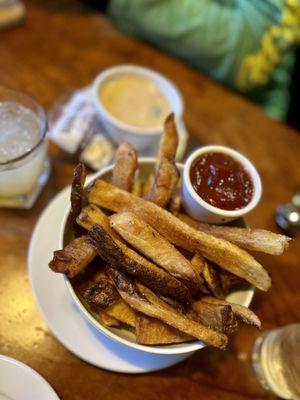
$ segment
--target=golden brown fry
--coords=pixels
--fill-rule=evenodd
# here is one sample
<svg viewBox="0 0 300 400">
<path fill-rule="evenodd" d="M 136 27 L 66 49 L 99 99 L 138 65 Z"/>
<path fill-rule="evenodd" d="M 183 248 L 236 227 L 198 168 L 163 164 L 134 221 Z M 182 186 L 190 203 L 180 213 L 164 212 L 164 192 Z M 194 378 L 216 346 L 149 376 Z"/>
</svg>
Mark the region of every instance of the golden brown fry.
<svg viewBox="0 0 300 400">
<path fill-rule="evenodd" d="M 116 159 L 113 170 L 112 177 L 112 181 L 111 179 L 112 184 L 121 189 L 130 192 L 132 191 L 134 180 L 134 176 L 138 166 L 137 159 L 137 155 L 135 150 L 129 143 L 123 142 L 118 148 L 116 155 Z"/>
<path fill-rule="evenodd" d="M 103 310 L 99 310 L 98 312 L 98 316 L 101 324 L 102 324 L 106 327 L 117 327 L 121 324 L 120 323 L 116 318 L 112 317 L 109 315 L 104 311 Z"/>
<path fill-rule="evenodd" d="M 144 198 L 154 203 L 163 208 L 167 205 L 177 184 L 179 180 L 179 173 L 176 166 L 175 162 L 164 157 L 163 156 L 157 170 L 155 177 L 154 183 L 150 191 Z"/>
<path fill-rule="evenodd" d="M 75 220 L 78 215 L 80 214 L 82 206 L 83 206 L 83 197 L 84 185 L 86 177 L 87 172 L 85 167 L 83 163 L 78 163 L 74 170 L 71 188 L 71 211 L 73 219 Z"/>
<path fill-rule="evenodd" d="M 108 268 L 108 273 L 114 281 L 121 296 L 132 308 L 150 317 L 156 318 L 172 326 L 177 329 L 186 333 L 216 347 L 225 348 L 228 342 L 226 335 L 217 332 L 204 326 L 199 323 L 188 318 L 173 310 L 171 311 L 169 307 L 161 306 L 151 303 L 139 292 L 137 288 L 124 274 L 117 270 L 112 268 Z"/>
<path fill-rule="evenodd" d="M 227 226 L 217 226 L 198 222 L 186 214 L 179 214 L 179 218 L 184 222 L 193 227 L 201 231 L 226 240 L 242 248 L 249 250 L 262 252 L 273 255 L 279 255 L 288 249 L 291 238 L 284 235 L 278 234 L 265 230 L 261 229 L 243 228 Z"/>
<path fill-rule="evenodd" d="M 191 261 L 191 263 L 194 269 L 198 273 L 200 277 L 201 283 L 200 289 L 202 293 L 206 294 L 210 294 L 210 292 L 206 286 L 202 274 L 206 264 L 206 262 L 203 256 L 198 252 L 196 252 L 193 257 Z"/>
<path fill-rule="evenodd" d="M 139 312 L 136 318 L 136 341 L 141 344 L 148 345 L 170 344 L 175 343 L 181 343 L 195 340 L 195 338 L 182 332 L 163 322 L 157 319 L 149 317 Z"/>
<path fill-rule="evenodd" d="M 213 297 L 203 297 L 202 300 L 204 302 L 208 302 L 212 304 L 221 305 L 230 305 L 235 316 L 242 321 L 247 324 L 253 325 L 258 328 L 262 327 L 261 326 L 261 323 L 258 317 L 253 311 L 246 307 L 239 304 L 234 303 L 225 301 L 226 300 L 217 299 Z"/>
<path fill-rule="evenodd" d="M 137 249 L 148 258 L 174 276 L 190 283 L 192 283 L 196 290 L 200 287 L 201 279 L 199 274 L 197 274 L 190 262 L 168 241 L 149 225 L 143 221 L 134 214 L 129 212 L 125 212 L 123 213 L 115 214 L 110 217 L 110 225 L 130 244 Z"/>
<path fill-rule="evenodd" d="M 125 300 L 120 299 L 119 301 L 115 303 L 108 307 L 105 311 L 110 317 L 114 318 L 123 323 L 124 323 L 129 326 L 134 327 L 135 327 L 136 323 L 136 314 L 134 310 L 123 301 Z"/>
<path fill-rule="evenodd" d="M 249 254 L 235 245 L 223 239 L 218 238 L 195 229 L 186 224 L 165 210 L 152 203 L 121 190 L 108 183 L 98 179 L 89 190 L 88 196 L 89 202 L 93 203 L 116 212 L 127 211 L 131 211 L 141 218 L 169 240 L 172 243 L 176 245 L 192 252 L 199 251 L 208 259 L 223 268 L 246 280 L 262 290 L 268 290 L 271 285 L 271 280 L 266 270 Z"/>
<path fill-rule="evenodd" d="M 238 323 L 230 305 L 222 304 L 214 304 L 200 300 L 192 303 L 192 308 L 196 313 L 201 323 L 217 331 L 227 334 L 227 335 L 232 333 L 238 329 Z"/>
<path fill-rule="evenodd" d="M 166 119 L 164 125 L 164 131 L 161 137 L 157 157 L 156 166 L 156 170 L 158 169 L 163 157 L 175 161 L 178 144 L 178 135 L 175 123 L 174 117 L 174 113 L 171 113 Z"/>
<path fill-rule="evenodd" d="M 221 282 L 217 273 L 213 265 L 212 266 L 209 262 L 205 262 L 204 271 L 203 269 L 202 275 L 208 287 L 211 292 L 215 297 L 223 299 L 224 298 L 224 294 L 222 290 Z"/>
<path fill-rule="evenodd" d="M 63 273 L 72 278 L 84 269 L 96 256 L 96 252 L 90 242 L 87 236 L 82 236 L 75 239 L 61 250 L 54 251 L 53 259 L 50 261 L 49 266 L 54 272 Z"/>
<path fill-rule="evenodd" d="M 184 284 L 134 251 L 132 250 L 123 243 L 117 240 L 102 226 L 95 224 L 89 232 L 89 236 L 91 241 L 98 253 L 107 263 L 115 268 L 124 270 L 129 274 L 140 280 L 164 296 L 173 298 L 185 303 L 189 303 L 191 300 L 191 294 Z"/>
</svg>

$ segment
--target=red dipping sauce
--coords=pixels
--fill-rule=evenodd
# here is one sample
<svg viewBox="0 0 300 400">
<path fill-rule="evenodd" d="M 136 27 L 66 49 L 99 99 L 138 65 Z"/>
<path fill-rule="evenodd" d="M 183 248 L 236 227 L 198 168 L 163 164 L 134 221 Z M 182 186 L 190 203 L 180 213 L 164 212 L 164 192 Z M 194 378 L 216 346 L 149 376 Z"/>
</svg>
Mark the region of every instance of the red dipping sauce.
<svg viewBox="0 0 300 400">
<path fill-rule="evenodd" d="M 193 188 L 200 197 L 209 204 L 215 207 L 226 210 L 238 210 L 243 208 L 249 204 L 252 199 L 254 192 L 254 185 L 251 176 L 244 166 L 237 161 L 232 157 L 226 154 L 213 152 L 203 154 L 193 161 L 190 170 L 190 178 Z"/>
</svg>

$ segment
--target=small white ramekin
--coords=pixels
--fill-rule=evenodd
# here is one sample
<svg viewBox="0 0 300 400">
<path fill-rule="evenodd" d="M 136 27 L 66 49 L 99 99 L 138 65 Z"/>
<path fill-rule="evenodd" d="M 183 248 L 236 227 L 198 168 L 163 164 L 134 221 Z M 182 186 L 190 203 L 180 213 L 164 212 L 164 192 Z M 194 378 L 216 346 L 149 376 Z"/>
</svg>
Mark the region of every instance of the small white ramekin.
<svg viewBox="0 0 300 400">
<path fill-rule="evenodd" d="M 183 205 L 188 214 L 197 220 L 210 223 L 221 224 L 243 216 L 252 210 L 258 203 L 261 197 L 262 186 L 260 177 L 256 169 L 248 159 L 240 153 L 226 146 L 214 145 L 208 145 L 195 150 L 188 158 L 184 166 L 182 186 Z M 253 181 L 254 187 L 254 193 L 252 199 L 248 205 L 238 210 L 224 210 L 213 206 L 209 204 L 200 197 L 193 188 L 190 179 L 190 169 L 194 160 L 203 154 L 212 152 L 227 154 L 244 166 L 244 167 L 249 173 Z"/>
<path fill-rule="evenodd" d="M 179 91 L 172 82 L 160 74 L 150 69 L 133 65 L 119 65 L 107 69 L 100 73 L 95 79 L 92 86 L 92 97 L 94 105 L 100 120 L 105 129 L 115 143 L 119 144 L 126 141 L 134 145 L 137 150 L 144 149 L 152 145 L 158 144 L 161 134 L 163 130 L 163 126 L 158 129 L 142 128 L 135 127 L 122 122 L 109 113 L 101 103 L 99 96 L 101 89 L 107 82 L 121 76 L 128 75 L 136 75 L 144 77 L 151 80 L 162 92 L 166 97 L 170 105 L 171 110 L 175 115 L 175 119 L 177 123 L 182 120 L 183 106 L 183 102 L 182 97 Z"/>
</svg>

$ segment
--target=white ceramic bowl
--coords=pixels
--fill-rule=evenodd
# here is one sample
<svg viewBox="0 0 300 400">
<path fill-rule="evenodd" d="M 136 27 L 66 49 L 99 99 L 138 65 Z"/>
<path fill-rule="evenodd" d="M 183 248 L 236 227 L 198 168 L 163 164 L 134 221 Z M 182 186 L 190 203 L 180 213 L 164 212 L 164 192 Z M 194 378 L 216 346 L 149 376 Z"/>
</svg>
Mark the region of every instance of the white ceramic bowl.
<svg viewBox="0 0 300 400">
<path fill-rule="evenodd" d="M 198 340 L 188 343 L 168 345 L 159 345 L 153 346 L 147 345 L 143 345 L 136 343 L 134 334 L 126 329 L 120 328 L 107 328 L 102 325 L 97 317 L 97 315 L 91 312 L 89 308 L 82 302 L 75 292 L 68 278 L 66 276 L 65 279 L 66 285 L 76 305 L 86 319 L 98 330 L 117 342 L 129 347 L 146 352 L 160 354 L 174 354 L 191 353 L 206 346 L 204 343 Z M 73 230 L 70 215 L 70 207 L 69 205 L 62 222 L 60 233 L 60 248 L 64 247 L 73 237 Z M 249 306 L 254 294 L 254 288 L 250 284 L 248 290 L 239 290 L 232 293 L 228 296 L 228 300 L 245 306 Z M 154 158 L 139 158 L 139 169 L 141 176 L 146 176 L 153 170 L 156 159 Z M 98 178 L 105 180 L 110 180 L 113 166 L 108 166 L 101 171 L 91 176 L 88 180 L 87 184 Z M 178 163 L 177 166 L 182 175 L 183 170 L 183 164 Z"/>
<path fill-rule="evenodd" d="M 244 156 L 240 153 L 226 146 L 214 145 L 208 145 L 195 150 L 188 158 L 184 166 L 184 169 L 182 183 L 183 205 L 188 214 L 197 220 L 210 223 L 221 224 L 244 216 L 256 207 L 261 197 L 262 187 L 260 176 L 252 163 Z M 209 152 L 222 153 L 230 156 L 244 166 L 252 178 L 254 187 L 254 193 L 252 199 L 248 205 L 238 210 L 225 210 L 212 206 L 202 199 L 195 191 L 192 186 L 190 178 L 190 169 L 193 161 L 201 155 Z"/>
<path fill-rule="evenodd" d="M 100 73 L 94 80 L 92 88 L 92 99 L 100 120 L 104 127 L 115 143 L 121 143 L 126 141 L 134 145 L 137 150 L 144 149 L 159 142 L 163 127 L 158 129 L 140 128 L 122 122 L 109 113 L 101 103 L 99 96 L 101 89 L 107 82 L 121 76 L 128 75 L 136 75 L 144 77 L 154 82 L 166 97 L 170 105 L 172 111 L 175 115 L 175 119 L 177 123 L 182 120 L 183 106 L 183 102 L 182 97 L 179 91 L 172 82 L 160 74 L 150 69 L 133 65 L 121 65 L 109 68 Z"/>
</svg>

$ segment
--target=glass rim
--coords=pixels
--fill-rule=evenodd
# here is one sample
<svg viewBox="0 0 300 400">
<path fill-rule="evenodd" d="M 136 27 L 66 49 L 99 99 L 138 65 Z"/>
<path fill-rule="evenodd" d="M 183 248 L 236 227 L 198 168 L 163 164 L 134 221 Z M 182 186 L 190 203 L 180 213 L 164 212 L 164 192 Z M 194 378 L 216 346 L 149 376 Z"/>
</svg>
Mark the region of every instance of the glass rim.
<svg viewBox="0 0 300 400">
<path fill-rule="evenodd" d="M 16 90 L 6 86 L 0 85 L 0 89 L 4 89 L 8 91 L 25 97 L 31 101 L 37 108 L 39 114 L 38 117 L 41 122 L 42 122 L 39 127 L 40 134 L 41 132 L 40 138 L 36 144 L 24 153 L 19 156 L 0 163 L 0 167 L 9 165 L 22 160 L 32 153 L 43 143 L 46 136 L 48 126 L 47 115 L 44 109 L 40 104 L 35 98 L 35 97 L 26 93 L 22 91 Z M 1 104 L 1 99 L 0 102 Z"/>
</svg>

